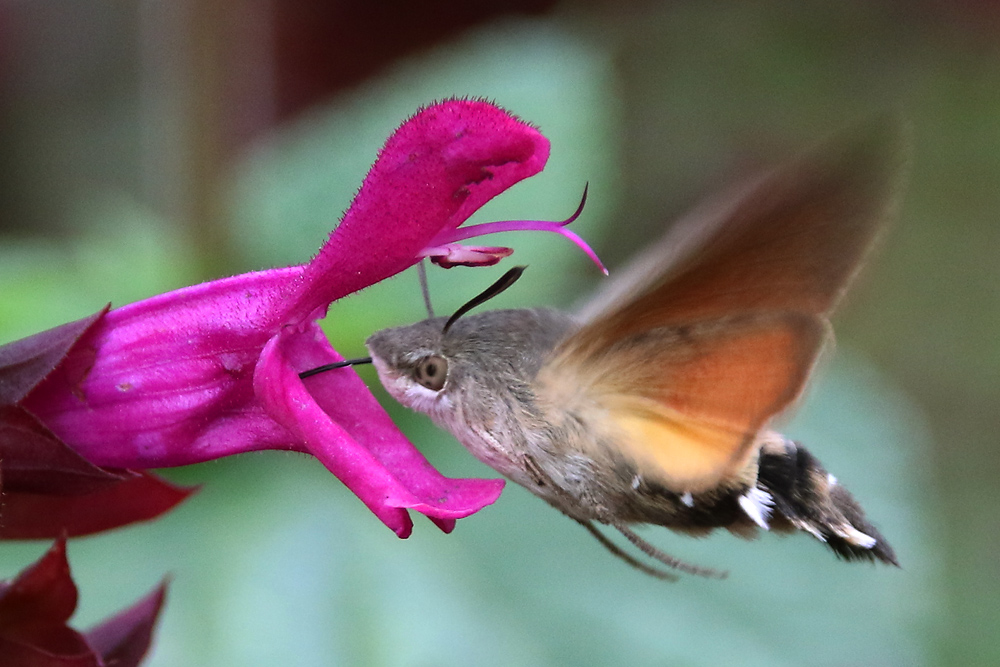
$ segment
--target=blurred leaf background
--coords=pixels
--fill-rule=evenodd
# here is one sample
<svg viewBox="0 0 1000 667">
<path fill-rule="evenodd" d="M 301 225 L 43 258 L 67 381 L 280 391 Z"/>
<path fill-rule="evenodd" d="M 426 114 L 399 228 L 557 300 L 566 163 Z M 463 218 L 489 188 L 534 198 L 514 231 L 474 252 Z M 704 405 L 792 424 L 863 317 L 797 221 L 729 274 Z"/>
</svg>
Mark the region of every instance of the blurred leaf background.
<svg viewBox="0 0 1000 667">
<path fill-rule="evenodd" d="M 697 541 L 650 528 L 643 534 L 679 557 L 732 572 L 727 582 L 686 578 L 674 585 L 651 581 L 610 556 L 577 526 L 512 484 L 499 501 L 445 536 L 421 519 L 409 541 L 399 541 L 311 458 L 270 452 L 166 472 L 175 480 L 205 485 L 200 493 L 160 521 L 70 543 L 69 554 L 82 594 L 77 623 L 83 627 L 129 603 L 169 572 L 173 580 L 151 665 L 857 665 L 967 665 L 1000 663 L 995 634 L 1000 615 L 998 400 L 1000 212 L 1000 10 L 990 2 L 641 2 L 520 0 L 489 3 L 155 0 L 133 3 L 0 0 L 0 342 L 117 305 L 224 274 L 307 261 L 348 205 L 383 140 L 416 107 L 449 96 L 485 96 L 540 126 L 554 146 L 548 169 L 486 206 L 476 219 L 564 218 L 588 181 L 592 196 L 576 226 L 614 268 L 702 196 L 874 113 L 899 110 L 913 124 L 912 172 L 900 219 L 837 317 L 838 348 L 787 431 L 805 442 L 860 499 L 899 552 L 903 570 L 842 564 L 804 536 L 743 541 L 721 534 Z M 561 238 L 507 237 L 530 271 L 497 305 L 570 305 L 599 284 L 595 268 Z M 347 356 L 361 354 L 369 332 L 422 317 L 416 277 L 407 273 L 335 305 L 325 324 L 335 346 Z M 493 475 L 429 422 L 389 406 L 403 429 L 449 475 Z M 499 275 L 499 269 L 432 270 L 431 285 L 438 311 L 449 312 Z M 47 544 L 0 544 L 0 576 L 10 576 L 41 554 Z"/>
</svg>

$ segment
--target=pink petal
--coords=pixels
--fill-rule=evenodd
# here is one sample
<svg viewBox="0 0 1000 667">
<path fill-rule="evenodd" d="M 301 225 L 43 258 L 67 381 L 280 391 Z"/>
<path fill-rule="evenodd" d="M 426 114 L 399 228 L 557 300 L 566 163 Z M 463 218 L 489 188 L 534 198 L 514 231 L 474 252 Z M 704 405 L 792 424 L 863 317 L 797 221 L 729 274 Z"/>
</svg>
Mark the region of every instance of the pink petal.
<svg viewBox="0 0 1000 667">
<path fill-rule="evenodd" d="M 451 100 L 423 109 L 405 123 L 389 138 L 347 213 L 315 259 L 308 266 L 289 313 L 297 321 L 305 320 L 334 300 L 385 279 L 415 264 L 421 252 L 441 230 L 455 229 L 486 202 L 519 181 L 540 171 L 548 158 L 550 144 L 536 129 L 493 105 L 479 100 Z"/>
<path fill-rule="evenodd" d="M 21 403 L 75 451 L 96 466 L 142 468 L 184 465 L 242 452 L 270 448 L 287 449 L 296 447 L 289 434 L 266 415 L 254 396 L 253 372 L 264 343 L 282 326 L 276 315 L 287 289 L 301 274 L 301 266 L 240 275 L 179 290 L 111 311 L 79 340 L 61 365 L 31 392 Z"/>
<path fill-rule="evenodd" d="M 415 509 L 436 520 L 443 529 L 450 530 L 454 519 L 469 515 L 495 501 L 503 487 L 502 480 L 453 480 L 441 476 L 398 430 L 352 369 L 342 369 L 309 379 L 309 390 L 297 375 L 302 370 L 342 359 L 330 346 L 319 327 L 314 325 L 301 332 L 289 329 L 267 344 L 254 382 L 271 416 L 305 441 L 308 450 L 348 487 L 385 523 L 401 537 L 407 537 L 413 525 L 404 508 Z"/>
</svg>

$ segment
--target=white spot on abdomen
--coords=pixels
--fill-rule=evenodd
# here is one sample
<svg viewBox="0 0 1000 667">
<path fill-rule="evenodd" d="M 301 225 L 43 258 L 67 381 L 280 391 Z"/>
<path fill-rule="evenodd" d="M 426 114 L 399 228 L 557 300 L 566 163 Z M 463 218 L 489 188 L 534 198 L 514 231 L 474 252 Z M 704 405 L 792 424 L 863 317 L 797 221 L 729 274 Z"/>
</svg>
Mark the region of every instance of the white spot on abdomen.
<svg viewBox="0 0 1000 667">
<path fill-rule="evenodd" d="M 739 497 L 739 504 L 747 516 L 759 526 L 765 530 L 769 530 L 768 520 L 770 516 L 773 505 L 773 501 L 771 495 L 766 491 L 755 486 L 745 494 Z"/>
</svg>

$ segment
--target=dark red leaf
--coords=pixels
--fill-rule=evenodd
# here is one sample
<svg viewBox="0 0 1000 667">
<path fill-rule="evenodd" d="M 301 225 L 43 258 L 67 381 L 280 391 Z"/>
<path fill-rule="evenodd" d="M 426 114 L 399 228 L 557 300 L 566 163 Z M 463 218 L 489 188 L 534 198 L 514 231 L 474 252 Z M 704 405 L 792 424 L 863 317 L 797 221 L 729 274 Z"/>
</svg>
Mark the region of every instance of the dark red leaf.
<svg viewBox="0 0 1000 667">
<path fill-rule="evenodd" d="M 130 607 L 103 621 L 85 634 L 88 642 L 107 664 L 116 667 L 137 667 L 151 645 L 153 631 L 165 599 L 166 581 L 151 592 Z"/>
<path fill-rule="evenodd" d="M 77 636 L 79 643 L 79 650 L 68 653 L 54 653 L 44 648 L 19 641 L 0 635 L 0 666 L 5 667 L 113 667 L 106 663 L 102 665 L 100 659 L 94 651 L 88 647 L 82 636 L 70 630 Z"/>
<path fill-rule="evenodd" d="M 93 465 L 77 454 L 54 435 L 32 415 L 22 408 L 10 406 L 0 406 L 0 468 L 4 491 L 57 495 L 73 495 L 91 492 L 103 487 L 113 485 L 135 474 L 125 471 L 109 471 Z"/>
<path fill-rule="evenodd" d="M 75 609 L 77 598 L 77 590 L 72 580 L 65 550 L 65 540 L 60 538 L 40 559 L 19 574 L 13 581 L 5 583 L 0 593 L 0 633 L 10 636 L 12 628 L 35 625 L 64 625 Z"/>
<path fill-rule="evenodd" d="M 72 347 L 87 330 L 107 312 L 110 305 L 94 315 L 50 329 L 16 341 L 0 346 L 0 405 L 15 405 L 20 401 L 64 359 Z"/>
<path fill-rule="evenodd" d="M 71 577 L 65 550 L 65 540 L 60 538 L 41 558 L 11 581 L 0 583 L 0 667 L 136 667 L 148 650 L 154 626 L 165 598 L 165 583 L 127 609 L 106 620 L 94 628 L 85 636 L 66 625 L 77 603 L 77 589 Z"/>
<path fill-rule="evenodd" d="M 185 488 L 173 485 L 149 473 L 129 471 L 133 476 L 86 494 L 71 496 L 46 495 L 33 493 L 5 492 L 0 510 L 0 539 L 34 539 L 51 538 L 63 535 L 73 537 L 95 533 L 139 521 L 151 519 L 171 509 L 195 491 L 196 487 Z"/>
</svg>

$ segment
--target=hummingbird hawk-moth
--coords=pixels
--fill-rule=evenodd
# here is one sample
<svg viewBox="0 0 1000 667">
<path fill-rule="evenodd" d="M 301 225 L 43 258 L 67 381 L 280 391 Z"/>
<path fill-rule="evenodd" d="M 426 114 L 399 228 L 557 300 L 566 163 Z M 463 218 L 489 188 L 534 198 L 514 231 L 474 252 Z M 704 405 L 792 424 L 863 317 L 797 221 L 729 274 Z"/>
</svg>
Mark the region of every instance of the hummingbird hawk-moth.
<svg viewBox="0 0 1000 667">
<path fill-rule="evenodd" d="M 829 316 L 891 214 L 898 189 L 901 152 L 896 133 L 881 125 L 826 145 L 740 187 L 681 221 L 578 314 L 540 308 L 463 314 L 507 286 L 520 274 L 517 268 L 450 318 L 436 318 L 375 333 L 366 343 L 382 384 L 397 401 L 427 415 L 457 438 L 476 457 L 583 525 L 614 553 L 645 572 L 667 579 L 674 575 L 633 558 L 598 530 L 594 524 L 612 526 L 650 557 L 671 568 L 709 576 L 721 573 L 680 562 L 640 538 L 630 526 L 651 523 L 696 536 L 722 527 L 747 538 L 760 530 L 807 532 L 845 559 L 897 564 L 893 550 L 848 491 L 803 446 L 772 430 L 772 422 L 798 399 L 830 332 Z"/>
</svg>

